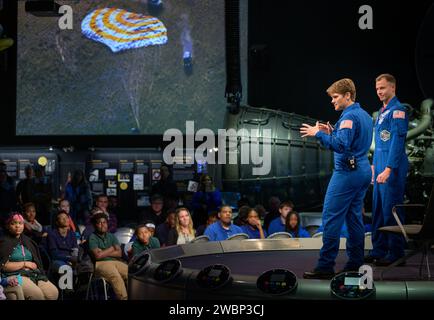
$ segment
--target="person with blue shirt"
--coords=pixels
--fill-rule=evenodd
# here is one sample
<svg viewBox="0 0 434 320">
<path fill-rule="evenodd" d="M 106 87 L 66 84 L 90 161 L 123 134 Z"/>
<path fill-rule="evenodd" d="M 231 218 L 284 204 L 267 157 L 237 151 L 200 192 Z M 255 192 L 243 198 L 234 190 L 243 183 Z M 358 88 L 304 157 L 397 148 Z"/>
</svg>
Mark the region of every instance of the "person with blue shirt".
<svg viewBox="0 0 434 320">
<path fill-rule="evenodd" d="M 301 225 L 300 220 L 301 222 L 298 212 L 294 211 L 291 211 L 287 216 L 285 222 L 285 231 L 289 233 L 290 233 L 293 238 L 309 238 L 310 236 L 309 232 L 304 229 Z"/>
<path fill-rule="evenodd" d="M 265 230 L 264 231 L 258 213 L 254 208 L 250 208 L 247 213 L 247 215 L 246 224 L 242 225 L 241 228 L 245 234 L 249 235 L 250 240 L 251 239 L 264 239 L 268 236 Z"/>
<path fill-rule="evenodd" d="M 268 228 L 268 234 L 270 235 L 274 233 L 281 232 L 285 232 L 286 226 L 286 218 L 289 213 L 292 212 L 294 206 L 293 206 L 292 202 L 288 201 L 287 201 L 280 203 L 279 210 L 279 214 L 281 215 L 271 221 Z"/>
<path fill-rule="evenodd" d="M 315 137 L 325 147 L 334 151 L 334 170 L 326 192 L 323 208 L 323 242 L 318 263 L 314 270 L 304 273 L 304 278 L 323 279 L 331 279 L 334 275 L 335 260 L 339 250 L 340 234 L 342 227 L 345 221 L 348 231 L 348 236 L 346 244 L 348 259 L 343 271 L 359 270 L 364 261 L 364 228 L 362 216 L 362 210 L 364 197 L 372 178 L 371 167 L 367 155 L 372 142 L 373 122 L 369 114 L 361 108 L 360 104 L 355 102 L 356 90 L 354 83 L 351 79 L 342 79 L 331 85 L 327 90 L 336 111 L 343 111 L 334 129 L 329 123 L 321 125 L 318 121 L 315 126 L 303 124 L 300 130 L 302 137 Z"/>
<path fill-rule="evenodd" d="M 374 262 L 378 266 L 387 266 L 404 256 L 405 239 L 402 235 L 377 231 L 381 227 L 386 226 L 397 225 L 392 213 L 392 208 L 397 204 L 403 203 L 404 197 L 406 177 L 408 169 L 408 160 L 405 146 L 408 127 L 408 117 L 405 109 L 396 97 L 396 80 L 391 74 L 382 74 L 376 78 L 376 88 L 377 94 L 383 105 L 375 124 L 375 148 L 373 162 L 374 182 L 372 213 L 372 239 L 373 249 L 364 261 L 370 263 Z M 401 221 L 404 221 L 403 212 L 397 212 Z"/>
<path fill-rule="evenodd" d="M 239 233 L 243 233 L 243 231 L 240 227 L 233 224 L 232 221 L 232 208 L 229 206 L 222 206 L 218 214 L 219 220 L 212 224 L 207 227 L 203 235 L 207 235 L 211 241 L 221 241 L 225 240 L 231 236 Z"/>
</svg>

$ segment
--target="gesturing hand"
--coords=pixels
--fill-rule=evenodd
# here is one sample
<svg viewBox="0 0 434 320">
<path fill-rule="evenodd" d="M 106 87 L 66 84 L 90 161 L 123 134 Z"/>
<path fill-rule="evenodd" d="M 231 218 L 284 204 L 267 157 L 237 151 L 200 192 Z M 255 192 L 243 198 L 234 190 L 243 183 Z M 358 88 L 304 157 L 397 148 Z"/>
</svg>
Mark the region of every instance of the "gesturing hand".
<svg viewBox="0 0 434 320">
<path fill-rule="evenodd" d="M 329 135 L 331 134 L 334 129 L 332 125 L 331 126 L 330 122 L 327 122 L 327 124 L 319 123 L 318 128 L 319 126 L 319 130 Z"/>
<path fill-rule="evenodd" d="M 311 126 L 307 124 L 303 123 L 301 129 L 300 127 L 300 131 L 301 137 L 312 137 L 316 135 L 320 130 L 319 126 L 319 122 L 317 121 L 315 126 Z"/>
</svg>

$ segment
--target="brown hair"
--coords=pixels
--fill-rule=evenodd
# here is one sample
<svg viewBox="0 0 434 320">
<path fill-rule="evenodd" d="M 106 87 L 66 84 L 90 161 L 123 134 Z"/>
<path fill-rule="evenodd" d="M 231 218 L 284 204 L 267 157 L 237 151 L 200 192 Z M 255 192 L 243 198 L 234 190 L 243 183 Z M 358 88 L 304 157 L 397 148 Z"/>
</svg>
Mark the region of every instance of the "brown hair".
<svg viewBox="0 0 434 320">
<path fill-rule="evenodd" d="M 294 209 L 294 205 L 292 201 L 288 200 L 283 202 L 282 202 L 279 207 L 279 209 L 283 209 L 285 207 L 291 207 L 289 208 Z"/>
<path fill-rule="evenodd" d="M 355 101 L 356 97 L 356 90 L 354 82 L 350 79 L 349 78 L 345 78 L 335 82 L 326 90 L 329 96 L 336 93 L 338 94 L 345 95 L 347 92 L 350 93 L 352 102 L 353 101 Z"/>
<path fill-rule="evenodd" d="M 379 75 L 376 79 L 376 83 L 377 82 L 383 79 L 384 79 L 388 82 L 394 85 L 396 85 L 396 80 L 394 76 L 390 74 L 387 73 Z"/>
</svg>

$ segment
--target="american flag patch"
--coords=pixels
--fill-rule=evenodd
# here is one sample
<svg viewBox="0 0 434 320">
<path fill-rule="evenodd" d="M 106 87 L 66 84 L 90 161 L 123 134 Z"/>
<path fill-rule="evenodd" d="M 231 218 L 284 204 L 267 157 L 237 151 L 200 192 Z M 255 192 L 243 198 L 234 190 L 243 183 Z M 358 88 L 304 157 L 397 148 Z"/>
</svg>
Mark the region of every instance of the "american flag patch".
<svg viewBox="0 0 434 320">
<path fill-rule="evenodd" d="M 340 129 L 346 129 L 344 128 L 352 129 L 353 125 L 353 121 L 351 120 L 343 120 L 340 124 L 339 130 Z"/>
<path fill-rule="evenodd" d="M 405 119 L 405 113 L 406 112 L 397 110 L 393 112 L 393 118 L 396 119 Z"/>
</svg>

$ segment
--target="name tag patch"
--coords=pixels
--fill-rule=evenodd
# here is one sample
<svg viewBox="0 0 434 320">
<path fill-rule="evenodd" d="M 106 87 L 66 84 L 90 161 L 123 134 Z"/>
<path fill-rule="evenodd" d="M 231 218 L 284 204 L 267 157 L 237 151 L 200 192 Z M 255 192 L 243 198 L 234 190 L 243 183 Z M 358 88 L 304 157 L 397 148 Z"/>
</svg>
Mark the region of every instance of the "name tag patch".
<svg viewBox="0 0 434 320">
<path fill-rule="evenodd" d="M 381 114 L 378 119 L 378 123 L 381 124 L 382 124 L 382 121 L 383 123 L 385 117 L 390 113 L 390 110 L 387 110 L 387 111 Z"/>
<path fill-rule="evenodd" d="M 380 132 L 380 139 L 385 142 L 389 140 L 390 140 L 391 134 L 389 131 L 385 130 L 384 130 Z"/>
</svg>

